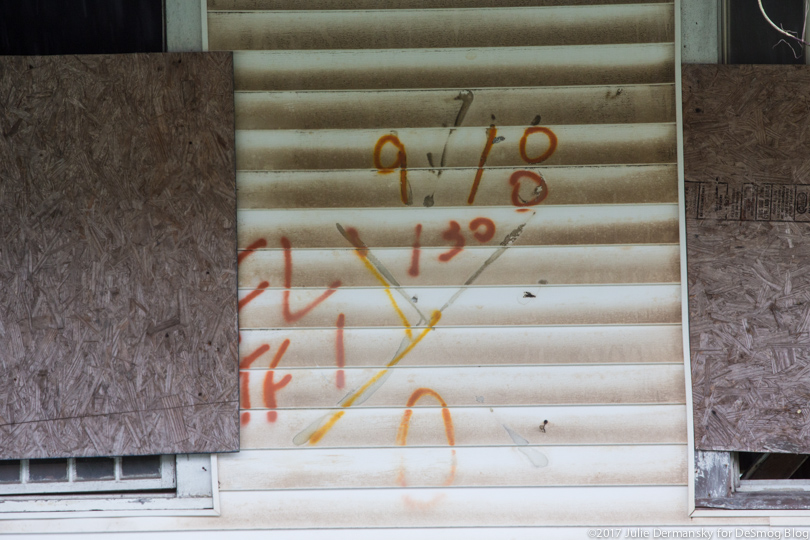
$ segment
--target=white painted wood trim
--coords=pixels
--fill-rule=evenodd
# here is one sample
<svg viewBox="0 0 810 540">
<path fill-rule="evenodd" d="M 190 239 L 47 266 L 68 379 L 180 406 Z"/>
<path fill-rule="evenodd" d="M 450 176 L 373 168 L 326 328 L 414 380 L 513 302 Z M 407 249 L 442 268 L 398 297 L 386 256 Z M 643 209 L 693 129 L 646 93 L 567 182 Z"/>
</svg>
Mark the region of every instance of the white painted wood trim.
<svg viewBox="0 0 810 540">
<path fill-rule="evenodd" d="M 201 18 L 205 18 L 204 13 L 200 11 L 193 1 L 185 0 L 165 0 L 165 17 L 166 51 L 171 52 L 193 52 L 202 50 L 202 33 Z"/>
<path fill-rule="evenodd" d="M 208 15 L 207 0 L 200 0 L 201 28 L 202 47 L 202 51 L 209 51 L 208 36 Z"/>
<path fill-rule="evenodd" d="M 684 365 L 687 436 L 688 440 L 687 448 L 688 484 L 688 515 L 693 515 L 695 511 L 695 472 L 694 468 L 695 456 L 692 405 L 691 364 L 690 356 L 688 292 L 685 209 L 684 190 L 685 182 L 684 175 L 683 126 L 681 57 L 682 45 L 682 23 L 681 18 L 682 0 L 675 0 L 675 103 L 677 134 L 678 198 L 681 282 L 681 304 Z"/>
</svg>

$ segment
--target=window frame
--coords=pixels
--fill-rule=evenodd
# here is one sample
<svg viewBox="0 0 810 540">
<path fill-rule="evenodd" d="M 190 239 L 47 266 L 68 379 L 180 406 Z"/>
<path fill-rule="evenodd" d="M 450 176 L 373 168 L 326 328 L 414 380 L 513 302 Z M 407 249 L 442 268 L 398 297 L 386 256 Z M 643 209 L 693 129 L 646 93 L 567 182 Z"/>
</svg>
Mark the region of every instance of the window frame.
<svg viewBox="0 0 810 540">
<path fill-rule="evenodd" d="M 175 458 L 176 487 L 170 492 L 160 489 L 156 491 L 135 491 L 127 492 L 27 494 L 0 496 L 0 520 L 67 518 L 151 516 L 179 516 L 184 515 L 219 516 L 219 496 L 216 454 L 177 454 Z"/>
</svg>

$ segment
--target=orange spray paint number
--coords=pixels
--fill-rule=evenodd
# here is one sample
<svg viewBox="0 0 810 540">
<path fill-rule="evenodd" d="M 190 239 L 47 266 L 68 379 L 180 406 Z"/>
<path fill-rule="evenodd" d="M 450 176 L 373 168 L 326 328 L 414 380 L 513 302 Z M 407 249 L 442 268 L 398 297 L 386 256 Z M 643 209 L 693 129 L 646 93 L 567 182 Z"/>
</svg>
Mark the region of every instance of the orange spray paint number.
<svg viewBox="0 0 810 540">
<path fill-rule="evenodd" d="M 473 233 L 474 238 L 480 242 L 485 243 L 489 241 L 494 237 L 496 229 L 494 222 L 488 218 L 481 217 L 473 219 L 469 224 L 469 228 Z M 482 226 L 484 230 L 480 232 Z"/>
<path fill-rule="evenodd" d="M 537 164 L 546 160 L 552 156 L 556 150 L 558 142 L 557 136 L 549 128 L 543 127 L 528 127 L 525 131 L 519 143 L 519 151 L 522 158 L 525 162 L 532 164 Z M 548 139 L 549 145 L 545 152 L 538 156 L 534 157 L 529 157 L 527 153 L 526 147 L 528 139 L 533 133 L 543 133 Z"/>
<path fill-rule="evenodd" d="M 461 233 L 460 225 L 455 221 L 449 221 L 449 228 L 443 232 L 442 237 L 446 240 L 453 243 L 454 247 L 447 252 L 440 254 L 438 258 L 440 261 L 445 262 L 449 261 L 459 253 L 464 247 L 466 242 L 465 239 Z"/>
<path fill-rule="evenodd" d="M 487 140 L 479 160 L 478 166 L 467 202 L 468 205 L 472 205 L 474 202 L 484 170 L 487 159 L 497 135 L 497 129 L 493 124 L 487 130 Z"/>
<path fill-rule="evenodd" d="M 373 156 L 374 164 L 380 174 L 392 173 L 398 168 L 400 172 L 400 197 L 403 204 L 408 205 L 412 204 L 410 187 L 407 178 L 407 157 L 405 147 L 396 135 L 389 134 L 379 138 L 375 146 Z M 394 146 L 397 151 L 397 155 L 393 163 L 385 166 L 382 162 L 382 152 L 387 143 Z"/>
</svg>

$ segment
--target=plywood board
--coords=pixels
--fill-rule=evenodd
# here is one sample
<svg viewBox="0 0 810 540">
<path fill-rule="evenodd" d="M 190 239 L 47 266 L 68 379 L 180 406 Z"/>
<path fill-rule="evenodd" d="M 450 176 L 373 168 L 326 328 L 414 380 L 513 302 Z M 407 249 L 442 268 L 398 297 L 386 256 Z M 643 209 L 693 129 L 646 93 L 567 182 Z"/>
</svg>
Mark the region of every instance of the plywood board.
<svg viewBox="0 0 810 540">
<path fill-rule="evenodd" d="M 810 453 L 810 378 L 810 276 L 807 265 L 810 260 L 808 198 L 810 194 L 810 139 L 806 136 L 810 120 L 810 68 L 803 66 L 683 66 L 683 92 L 688 267 L 691 349 L 696 445 L 697 449 Z"/>
<path fill-rule="evenodd" d="M 48 57 L 7 57 L 0 60 L 0 375 L 0 458 L 26 458 L 229 451 L 238 449 L 237 307 L 232 59 L 231 53 Z"/>
</svg>

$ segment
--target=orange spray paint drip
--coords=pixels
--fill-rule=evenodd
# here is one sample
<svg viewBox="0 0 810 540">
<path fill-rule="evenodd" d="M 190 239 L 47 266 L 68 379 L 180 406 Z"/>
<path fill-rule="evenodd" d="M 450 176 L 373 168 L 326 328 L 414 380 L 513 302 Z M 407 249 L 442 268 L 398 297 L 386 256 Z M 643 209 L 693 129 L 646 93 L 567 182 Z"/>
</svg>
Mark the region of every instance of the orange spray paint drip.
<svg viewBox="0 0 810 540">
<path fill-rule="evenodd" d="M 398 167 L 400 171 L 400 194 L 401 202 L 406 205 L 411 205 L 410 187 L 407 178 L 407 158 L 405 148 L 396 135 L 385 135 L 378 140 L 374 148 L 373 159 L 375 166 L 380 174 L 385 174 L 394 172 Z M 382 164 L 381 155 L 383 147 L 390 142 L 397 150 L 397 156 L 393 164 L 386 166 Z"/>
<path fill-rule="evenodd" d="M 337 325 L 336 348 L 336 364 L 338 368 L 336 375 L 336 387 L 341 390 L 345 385 L 345 378 L 343 368 L 345 364 L 344 337 L 345 316 L 342 312 L 338 317 L 336 327 Z"/>
<path fill-rule="evenodd" d="M 416 345 L 431 331 L 441 318 L 441 312 L 437 310 L 432 313 L 431 320 L 428 327 L 424 328 L 420 334 L 401 352 L 397 355 L 387 364 L 385 369 L 381 370 L 370 379 L 362 386 L 341 403 L 341 407 L 346 408 L 350 407 L 367 391 L 388 372 L 390 368 L 396 365 L 411 352 Z M 316 444 L 334 425 L 344 413 L 344 411 L 338 411 L 332 415 L 330 419 L 322 426 L 316 430 L 308 437 L 307 441 L 311 444 Z"/>
<path fill-rule="evenodd" d="M 397 432 L 396 444 L 402 446 L 406 446 L 408 433 L 411 419 L 413 414 L 412 407 L 421 399 L 426 396 L 433 397 L 442 407 L 442 417 L 447 441 L 449 446 L 455 446 L 455 441 L 454 428 L 451 414 L 446 403 L 440 395 L 434 390 L 427 388 L 420 388 L 412 393 L 407 402 L 407 408 L 404 413 Z M 455 478 L 457 470 L 457 462 L 454 448 L 451 452 L 451 463 L 450 472 L 442 485 L 448 486 L 452 484 Z M 407 485 L 404 463 L 400 468 L 398 475 L 398 481 L 401 486 L 406 487 Z"/>
<path fill-rule="evenodd" d="M 267 246 L 267 241 L 263 238 L 262 238 L 249 245 L 247 248 L 238 255 L 238 264 L 242 263 L 242 260 L 252 254 L 256 250 Z"/>
<path fill-rule="evenodd" d="M 487 140 L 479 160 L 478 168 L 474 180 L 468 199 L 467 204 L 471 206 L 474 202 L 484 170 L 485 165 L 497 134 L 497 129 L 493 124 L 487 130 Z"/>
<path fill-rule="evenodd" d="M 419 266 L 421 247 L 420 242 L 420 238 L 422 230 L 422 224 L 417 224 L 415 227 L 415 239 L 413 244 L 413 248 L 410 267 L 408 270 L 409 276 L 418 277 L 420 272 Z"/>
<path fill-rule="evenodd" d="M 241 300 L 238 303 L 238 310 L 239 312 L 242 308 L 264 292 L 269 286 L 269 282 L 263 280 L 257 287 L 257 289 L 252 291 Z"/>
<path fill-rule="evenodd" d="M 337 288 L 341 286 L 339 279 L 331 284 L 328 291 L 326 291 L 307 306 L 293 313 L 290 308 L 290 291 L 292 284 L 292 274 L 293 268 L 291 250 L 291 242 L 285 237 L 281 237 L 281 243 L 284 250 L 285 268 L 285 290 L 283 294 L 283 316 L 286 322 L 293 323 L 301 319 L 330 296 L 335 293 Z"/>
</svg>

